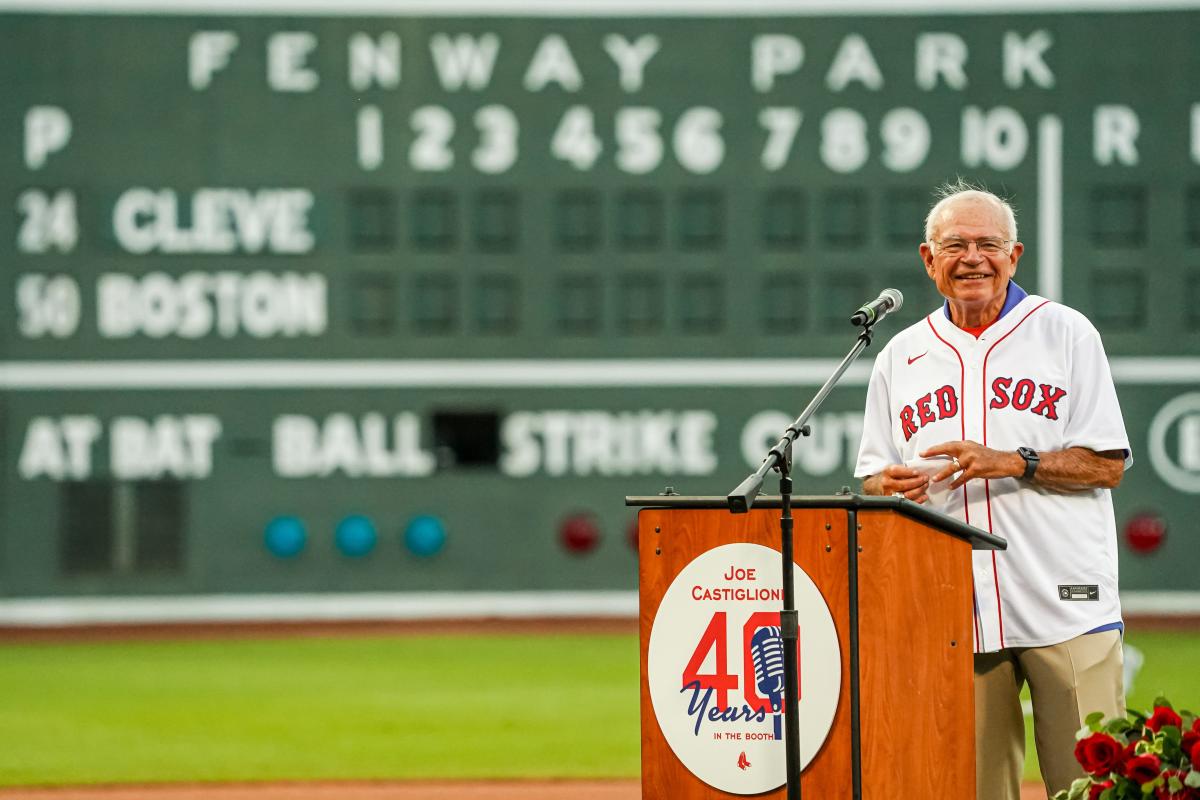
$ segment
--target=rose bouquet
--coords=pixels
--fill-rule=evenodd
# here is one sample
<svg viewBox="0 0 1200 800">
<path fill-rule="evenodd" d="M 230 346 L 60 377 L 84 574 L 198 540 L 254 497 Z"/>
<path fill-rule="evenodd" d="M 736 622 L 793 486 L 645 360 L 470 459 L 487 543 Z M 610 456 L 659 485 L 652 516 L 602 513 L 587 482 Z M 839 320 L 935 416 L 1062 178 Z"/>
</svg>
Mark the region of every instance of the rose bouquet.
<svg viewBox="0 0 1200 800">
<path fill-rule="evenodd" d="M 1085 727 L 1078 732 L 1075 757 L 1089 776 L 1075 780 L 1069 790 L 1059 791 L 1052 800 L 1200 800 L 1200 719 L 1188 711 L 1177 712 L 1165 698 L 1158 698 L 1150 716 L 1131 710 L 1126 716 L 1104 721 L 1100 712 L 1088 715 Z"/>
</svg>

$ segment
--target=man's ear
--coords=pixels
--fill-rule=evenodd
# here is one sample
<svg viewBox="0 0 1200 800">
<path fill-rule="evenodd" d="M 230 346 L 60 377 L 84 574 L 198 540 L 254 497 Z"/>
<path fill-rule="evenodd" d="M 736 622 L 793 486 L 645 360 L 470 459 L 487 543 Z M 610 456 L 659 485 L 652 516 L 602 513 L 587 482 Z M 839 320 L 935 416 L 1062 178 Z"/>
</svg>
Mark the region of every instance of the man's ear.
<svg viewBox="0 0 1200 800">
<path fill-rule="evenodd" d="M 932 249 L 928 242 L 922 242 L 919 248 L 919 253 L 927 271 L 927 275 L 932 279 L 935 275 L 933 263 L 933 256 Z"/>
<path fill-rule="evenodd" d="M 1011 266 L 1010 273 L 1010 277 L 1016 273 L 1018 261 L 1023 253 L 1024 246 L 1020 241 L 1014 243 L 1010 256 L 1010 262 Z"/>
</svg>

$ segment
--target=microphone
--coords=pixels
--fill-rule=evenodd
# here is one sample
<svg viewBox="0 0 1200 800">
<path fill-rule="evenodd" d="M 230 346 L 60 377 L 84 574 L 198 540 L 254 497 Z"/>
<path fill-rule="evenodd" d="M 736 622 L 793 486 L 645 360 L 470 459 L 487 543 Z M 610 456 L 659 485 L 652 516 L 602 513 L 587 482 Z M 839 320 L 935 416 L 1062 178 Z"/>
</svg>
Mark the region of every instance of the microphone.
<svg viewBox="0 0 1200 800">
<path fill-rule="evenodd" d="M 889 313 L 899 310 L 903 304 L 903 296 L 901 292 L 893 288 L 888 288 L 883 290 L 876 299 L 860 307 L 850 318 L 851 323 L 856 326 L 865 326 L 872 325 L 881 320 Z"/>
<path fill-rule="evenodd" d="M 782 697 L 784 686 L 784 644 L 779 626 L 760 627 L 751 638 L 750 648 L 758 692 L 767 696 L 774 714 L 774 736 L 776 740 L 782 739 L 781 721 Z"/>
</svg>

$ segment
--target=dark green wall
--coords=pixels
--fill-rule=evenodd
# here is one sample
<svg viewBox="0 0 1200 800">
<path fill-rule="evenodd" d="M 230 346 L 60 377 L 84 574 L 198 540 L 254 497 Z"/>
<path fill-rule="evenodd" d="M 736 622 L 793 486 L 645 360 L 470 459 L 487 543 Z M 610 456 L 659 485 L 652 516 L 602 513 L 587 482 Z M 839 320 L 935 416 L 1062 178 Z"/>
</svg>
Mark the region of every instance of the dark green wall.
<svg viewBox="0 0 1200 800">
<path fill-rule="evenodd" d="M 1181 401 L 1173 422 L 1161 417 L 1161 456 L 1152 459 L 1151 425 L 1169 400 L 1200 391 L 1200 108 L 1196 12 L 738 18 L 426 18 L 0 15 L 0 191 L 13 211 L 0 217 L 2 319 L 0 594 L 634 587 L 636 572 L 621 498 L 674 485 L 688 494 L 724 494 L 757 464 L 742 455 L 746 423 L 765 410 L 794 417 L 832 366 L 854 338 L 844 318 L 887 285 L 905 292 L 905 308 L 878 333 L 882 338 L 925 315 L 939 300 L 915 253 L 933 187 L 960 174 L 1012 199 L 1027 248 L 1017 279 L 1033 292 L 1061 268 L 1062 299 L 1093 318 L 1112 357 L 1137 463 L 1116 495 L 1119 526 L 1143 510 L 1163 515 L 1170 534 L 1154 556 L 1121 553 L 1125 589 L 1195 589 L 1200 557 L 1191 543 L 1200 478 L 1200 402 Z M 415 418 L 422 452 L 441 464 L 433 472 L 395 467 L 389 476 L 284 477 L 273 462 L 273 426 L 281 415 Z M 823 495 L 850 483 L 866 366 L 877 347 L 827 403 L 801 458 L 800 492 Z M 447 89 L 433 51 L 466 35 L 499 41 L 487 86 Z M 113 467 L 110 445 L 118 418 L 157 419 L 184 437 L 160 439 L 142 469 Z M 351 86 L 351 43 L 357 35 L 401 42 L 398 84 Z M 311 91 L 278 91 L 268 83 L 271 37 L 299 31 L 316 38 L 292 76 L 317 75 Z M 677 462 L 631 455 L 641 412 L 675 412 Z M 189 49 L 200 31 L 235 34 L 230 60 L 199 88 L 189 84 Z M 639 88 L 625 87 L 604 43 L 611 34 L 658 41 Z M 355 512 L 374 519 L 380 546 L 364 559 L 346 559 L 331 544 L 336 521 Z M 285 513 L 305 520 L 310 545 L 294 560 L 275 559 L 261 544 L 265 523 Z M 450 533 L 445 551 L 424 561 L 404 550 L 400 533 L 415 514 L 439 515 Z M 801 44 L 802 66 L 756 84 L 753 51 L 763 35 Z M 576 511 L 594 514 L 605 537 L 592 555 L 567 555 L 557 543 L 559 521 Z M 922 86 L 922 57 L 939 42 L 964 46 L 963 84 Z M 529 88 L 531 65 L 561 40 L 582 83 Z M 775 388 L 722 372 L 752 359 L 797 359 Z M 229 225 L 202 245 L 190 234 L 210 211 L 227 219 L 254 207 L 267 231 Z M 506 462 L 529 420 L 547 427 L 533 471 Z M 130 284 L 160 292 L 143 326 L 115 305 Z M 70 140 L 39 157 L 36 130 L 57 120 L 55 108 L 70 117 Z M 210 450 L 174 424 L 188 414 L 221 426 Z M 378 118 L 382 159 L 364 166 L 356 131 Z M 452 466 L 446 454 L 465 441 L 493 454 L 501 463 Z M 801 120 L 789 147 L 776 150 L 762 114 Z M 705 359 L 680 379 L 625 359 Z M 975 119 L 1013 123 L 981 160 Z M 106 538 L 117 527 L 144 541 L 145 561 Z M 98 535 L 100 568 L 66 567 Z M 1128 146 L 1103 147 L 1105 132 L 1133 124 Z M 448 358 L 495 371 L 479 378 L 445 369 Z M 566 114 L 595 123 L 572 139 L 560 127 Z M 499 429 L 465 427 L 464 413 L 492 414 Z M 564 376 L 568 358 L 616 361 Z M 504 159 L 503 128 L 517 124 L 514 158 Z M 1061 204 L 1061 259 L 1051 246 L 1059 224 L 1046 207 Z M 574 438 L 562 452 L 547 444 L 561 428 Z M 157 229 L 141 198 L 155 196 L 160 204 Z M 860 79 L 831 87 L 841 65 Z M 446 119 L 454 131 L 443 147 L 434 140 Z M 268 362 L 237 373 L 245 359 Z"/>
</svg>

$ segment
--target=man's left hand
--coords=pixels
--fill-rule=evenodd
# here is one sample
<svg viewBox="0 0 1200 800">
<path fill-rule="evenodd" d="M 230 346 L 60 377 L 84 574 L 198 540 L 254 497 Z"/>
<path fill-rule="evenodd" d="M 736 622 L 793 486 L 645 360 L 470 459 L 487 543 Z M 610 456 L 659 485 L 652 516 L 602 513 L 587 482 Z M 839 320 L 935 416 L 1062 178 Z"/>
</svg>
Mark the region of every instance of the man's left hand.
<svg viewBox="0 0 1200 800">
<path fill-rule="evenodd" d="M 951 463 L 932 478 L 933 483 L 945 480 L 958 472 L 958 477 L 948 486 L 953 491 L 972 479 L 990 479 L 1021 476 L 1024 472 L 1025 462 L 1016 452 L 994 450 L 973 441 L 950 441 L 930 448 L 920 453 L 922 457 L 942 455 L 952 457 Z"/>
</svg>

